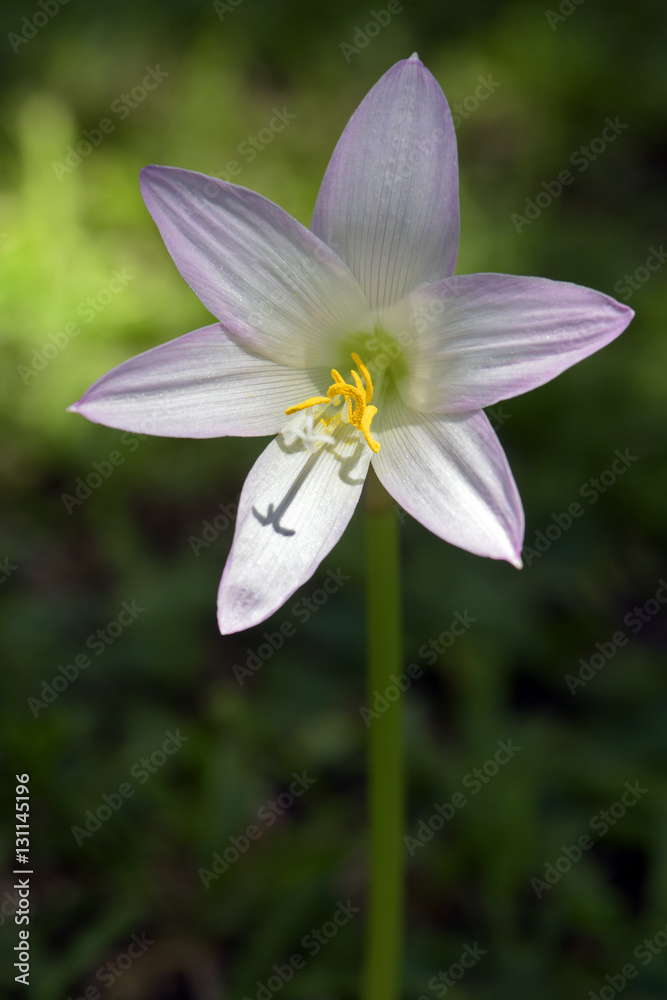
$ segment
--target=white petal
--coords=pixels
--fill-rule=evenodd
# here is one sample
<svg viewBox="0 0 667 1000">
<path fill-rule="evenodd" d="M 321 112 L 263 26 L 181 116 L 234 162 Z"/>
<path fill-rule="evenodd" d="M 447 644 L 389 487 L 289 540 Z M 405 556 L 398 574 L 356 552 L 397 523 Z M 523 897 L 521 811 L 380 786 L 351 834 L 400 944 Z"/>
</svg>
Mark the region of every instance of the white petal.
<svg viewBox="0 0 667 1000">
<path fill-rule="evenodd" d="M 248 189 L 191 171 L 168 167 L 149 166 L 141 171 L 141 190 L 147 206 L 178 269 L 203 303 L 239 340 L 278 363 L 303 368 L 330 364 L 331 344 L 344 335 L 371 328 L 367 299 L 345 264 L 320 239 L 271 201 Z"/>
<path fill-rule="evenodd" d="M 383 317 L 388 330 L 403 339 L 406 373 L 398 387 L 407 405 L 426 412 L 469 412 L 526 392 L 541 385 L 609 343 L 625 329 L 635 313 L 605 294 L 577 284 L 540 278 L 488 273 L 455 276 L 416 291 Z"/>
<path fill-rule="evenodd" d="M 416 56 L 396 63 L 375 85 L 352 116 L 335 149 L 318 194 L 311 227 L 347 263 L 374 307 L 386 309 L 423 283 L 435 281 L 454 273 L 459 239 L 458 170 L 456 136 L 449 107 L 439 84 Z"/>
<path fill-rule="evenodd" d="M 480 412 L 450 416 L 418 413 L 407 408 L 396 393 L 385 395 L 372 427 L 381 449 L 373 458 L 373 466 L 382 484 L 404 509 L 435 534 L 453 544 L 479 555 L 507 560 L 519 568 L 524 528 L 522 505 L 506 457 L 486 416 Z"/>
<path fill-rule="evenodd" d="M 218 619 L 221 632 L 227 634 L 246 629 L 267 619 L 310 577 L 341 536 L 358 502 L 368 468 L 371 452 L 357 431 L 349 427 L 338 429 L 335 445 L 323 444 L 315 451 L 310 451 L 293 431 L 306 422 L 302 411 L 290 418 L 285 432 L 271 442 L 256 462 L 246 480 L 240 499 L 233 544 L 221 581 L 218 598 Z"/>
<path fill-rule="evenodd" d="M 223 436 L 257 436 L 274 434 L 285 425 L 287 408 L 320 393 L 329 373 L 325 370 L 298 370 L 277 364 L 238 344 L 218 323 L 192 332 L 131 358 L 103 376 L 89 388 L 80 401 L 68 408 L 94 422 L 124 430 L 161 436 L 204 438 Z"/>
</svg>

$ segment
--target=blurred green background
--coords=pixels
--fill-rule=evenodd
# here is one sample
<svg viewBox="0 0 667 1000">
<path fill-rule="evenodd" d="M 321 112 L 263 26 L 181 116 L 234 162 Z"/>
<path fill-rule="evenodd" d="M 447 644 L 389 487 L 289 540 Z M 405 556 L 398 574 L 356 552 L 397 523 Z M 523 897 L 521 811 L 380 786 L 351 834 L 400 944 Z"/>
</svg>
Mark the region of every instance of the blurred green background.
<svg viewBox="0 0 667 1000">
<path fill-rule="evenodd" d="M 529 553 L 523 572 L 448 547 L 406 516 L 403 525 L 405 660 L 424 669 L 407 694 L 409 835 L 460 791 L 467 803 L 424 844 L 408 853 L 406 998 L 554 998 L 616 995 L 633 967 L 624 996 L 644 1000 L 667 996 L 667 681 L 664 670 L 666 608 L 656 596 L 667 573 L 665 507 L 665 210 L 667 8 L 660 2 L 530 4 L 406 2 L 376 34 L 368 4 L 287 2 L 67 4 L 5 1 L 2 10 L 0 240 L 1 391 L 0 640 L 3 670 L 0 728 L 6 766 L 0 911 L 0 960 L 8 997 L 14 977 L 14 774 L 30 773 L 32 890 L 30 989 L 33 1000 L 102 996 L 130 1000 L 267 1000 L 263 985 L 298 952 L 307 961 L 280 990 L 286 999 L 341 1000 L 358 997 L 365 885 L 364 567 L 362 510 L 314 578 L 267 625 L 224 639 L 216 630 L 214 597 L 233 533 L 233 505 L 264 440 L 138 440 L 64 412 L 93 380 L 128 357 L 209 322 L 209 316 L 178 275 L 140 198 L 137 172 L 147 163 L 170 164 L 224 176 L 232 159 L 243 167 L 235 180 L 264 194 L 308 225 L 322 173 L 344 124 L 370 87 L 394 62 L 416 50 L 460 113 L 462 235 L 458 273 L 489 270 L 572 280 L 627 300 L 638 315 L 621 339 L 545 387 L 496 409 L 494 416 L 525 504 Z M 349 900 L 361 910 L 315 953 L 303 940 Z M 575 180 L 529 224 L 511 221 L 568 167 Z M 493 758 L 501 739 L 522 749 L 473 795 L 465 776 Z M 310 616 L 297 606 L 338 569 L 350 579 Z M 109 645 L 87 641 L 134 601 L 142 609 Z M 266 129 L 276 107 L 296 116 L 251 158 L 247 139 Z M 450 647 L 431 656 L 428 644 L 448 630 L 457 611 L 476 620 Z M 269 806 L 304 770 L 316 782 L 282 814 Z M 113 126 L 78 164 L 66 153 L 106 118 Z M 78 504 L 65 499 L 114 453 L 111 472 Z M 252 823 L 261 833 L 220 875 L 209 878 L 216 854 L 231 857 Z M 485 952 L 455 987 L 445 985 L 467 945 Z M 593 142 L 616 116 L 627 126 L 599 155 Z M 262 666 L 240 686 L 233 670 L 259 650 Z M 275 653 L 264 639 L 287 621 L 296 631 Z M 595 843 L 569 867 L 564 853 L 586 833 Z M 626 782 L 647 789 L 633 806 L 619 807 Z M 609 473 L 617 449 L 633 457 L 621 474 Z M 596 654 L 586 685 L 567 683 Z M 165 76 L 140 97 L 148 67 Z M 475 99 L 480 77 L 495 81 L 487 97 Z M 577 501 L 584 512 L 568 526 L 564 512 Z M 550 888 L 534 888 L 556 862 Z M 612 808 L 606 831 L 595 817 Z"/>
</svg>

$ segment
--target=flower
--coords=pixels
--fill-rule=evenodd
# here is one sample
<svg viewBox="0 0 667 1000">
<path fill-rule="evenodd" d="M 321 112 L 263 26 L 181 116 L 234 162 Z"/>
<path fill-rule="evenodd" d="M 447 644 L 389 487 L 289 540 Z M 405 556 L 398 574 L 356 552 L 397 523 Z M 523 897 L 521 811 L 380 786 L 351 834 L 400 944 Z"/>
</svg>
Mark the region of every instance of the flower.
<svg viewBox="0 0 667 1000">
<path fill-rule="evenodd" d="M 272 202 L 249 189 L 173 167 L 147 166 L 140 175 L 144 200 L 180 273 L 218 321 L 132 358 L 102 377 L 70 408 L 93 421 L 128 431 L 189 438 L 276 435 L 250 471 L 241 494 L 233 543 L 219 589 L 219 627 L 224 635 L 265 621 L 309 578 L 343 533 L 358 502 L 370 463 L 397 503 L 438 536 L 471 552 L 520 565 L 524 524 L 520 498 L 506 458 L 483 408 L 538 387 L 617 337 L 631 321 L 633 311 L 601 293 L 571 283 L 491 273 L 454 276 L 459 236 L 458 172 L 455 130 L 443 91 L 416 55 L 393 66 L 370 91 L 344 130 L 325 173 L 309 231 Z"/>
</svg>

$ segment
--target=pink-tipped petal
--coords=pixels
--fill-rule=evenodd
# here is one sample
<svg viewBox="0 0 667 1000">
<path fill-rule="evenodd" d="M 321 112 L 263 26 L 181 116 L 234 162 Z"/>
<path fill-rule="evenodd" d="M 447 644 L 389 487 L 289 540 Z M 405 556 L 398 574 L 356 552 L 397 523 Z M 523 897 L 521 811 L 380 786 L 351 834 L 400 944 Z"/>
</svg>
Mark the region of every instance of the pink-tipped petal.
<svg viewBox="0 0 667 1000">
<path fill-rule="evenodd" d="M 456 276 L 413 293 L 384 318 L 389 328 L 404 331 L 406 373 L 399 386 L 405 403 L 424 412 L 461 412 L 481 408 L 526 392 L 545 383 L 615 339 L 626 329 L 634 314 L 632 310 L 604 294 L 576 284 L 540 278 L 485 273 Z"/>
<path fill-rule="evenodd" d="M 415 55 L 394 65 L 375 85 L 352 116 L 335 149 L 319 192 L 310 228 L 346 262 L 375 308 L 388 308 L 423 283 L 436 281 L 454 273 L 459 239 L 458 170 L 456 136 L 448 104 L 438 83 Z"/>
<path fill-rule="evenodd" d="M 141 171 L 141 189 L 146 204 L 179 271 L 203 303 L 239 340 L 277 363 L 303 368 L 325 365 L 331 356 L 331 345 L 340 337 L 362 328 L 369 311 L 366 298 L 345 264 L 324 243 L 277 205 L 251 190 L 197 173 L 172 167 L 148 166 Z"/>
<path fill-rule="evenodd" d="M 218 323 L 192 332 L 131 358 L 103 376 L 90 387 L 81 400 L 68 408 L 94 422 L 124 430 L 161 436 L 204 438 L 223 436 L 258 436 L 276 433 L 285 425 L 285 408 L 317 393 L 328 373 L 294 369 L 276 364 L 236 342 Z"/>
<path fill-rule="evenodd" d="M 247 476 L 240 499 L 233 544 L 221 581 L 218 597 L 218 622 L 222 634 L 234 633 L 262 622 L 285 603 L 298 588 L 311 577 L 321 562 L 340 538 L 352 515 L 359 499 L 372 453 L 354 429 L 342 440 L 336 435 L 337 443 L 324 446 L 313 452 L 306 449 L 293 432 L 306 418 L 300 413 L 289 419 L 288 429 L 268 445 Z"/>
<path fill-rule="evenodd" d="M 385 398 L 373 425 L 382 448 L 373 458 L 373 466 L 382 484 L 404 509 L 433 533 L 447 541 L 478 555 L 505 560 L 520 568 L 524 525 L 522 505 L 507 459 L 486 416 L 479 412 L 450 416 L 417 413 L 408 409 L 395 393 Z"/>
</svg>

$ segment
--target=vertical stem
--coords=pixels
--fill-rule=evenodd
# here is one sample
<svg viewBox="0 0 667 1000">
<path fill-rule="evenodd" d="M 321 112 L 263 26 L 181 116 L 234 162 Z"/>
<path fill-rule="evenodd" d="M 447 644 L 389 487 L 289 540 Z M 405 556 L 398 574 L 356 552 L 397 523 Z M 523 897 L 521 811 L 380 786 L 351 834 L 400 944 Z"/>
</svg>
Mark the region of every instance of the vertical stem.
<svg viewBox="0 0 667 1000">
<path fill-rule="evenodd" d="M 388 707 L 369 720 L 369 752 L 370 892 L 363 994 L 364 1000 L 398 1000 L 401 994 L 403 935 L 404 801 L 403 712 L 401 691 L 395 701 L 386 700 Z M 392 502 L 371 471 L 368 483 L 366 532 L 367 572 L 368 708 L 376 713 L 375 700 L 378 693 L 384 698 L 388 687 L 398 688 L 393 678 L 401 674 L 402 642 L 398 518 Z"/>
</svg>

